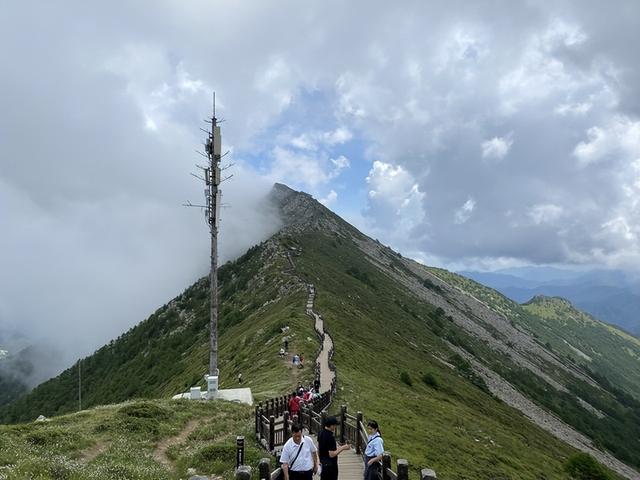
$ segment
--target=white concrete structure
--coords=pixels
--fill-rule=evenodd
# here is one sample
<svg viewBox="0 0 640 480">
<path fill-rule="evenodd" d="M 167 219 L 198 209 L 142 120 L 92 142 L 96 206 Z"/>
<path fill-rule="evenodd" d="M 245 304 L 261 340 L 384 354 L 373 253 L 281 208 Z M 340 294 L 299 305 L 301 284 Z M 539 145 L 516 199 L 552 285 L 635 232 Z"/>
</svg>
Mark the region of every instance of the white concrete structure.
<svg viewBox="0 0 640 480">
<path fill-rule="evenodd" d="M 230 401 L 247 404 L 248 405 L 253 405 L 253 399 L 251 389 L 247 388 L 227 389 L 217 390 L 216 396 L 213 398 L 208 398 L 208 392 L 201 391 L 200 387 L 194 387 L 188 392 L 175 395 L 171 398 L 175 400 L 181 399 L 196 400 L 221 400 Z"/>
</svg>

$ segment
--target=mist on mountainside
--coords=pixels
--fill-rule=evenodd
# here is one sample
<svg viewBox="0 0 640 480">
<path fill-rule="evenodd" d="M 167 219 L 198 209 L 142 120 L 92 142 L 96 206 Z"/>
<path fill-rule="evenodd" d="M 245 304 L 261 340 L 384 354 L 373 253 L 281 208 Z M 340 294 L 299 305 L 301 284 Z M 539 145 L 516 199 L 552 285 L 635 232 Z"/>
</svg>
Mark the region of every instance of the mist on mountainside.
<svg viewBox="0 0 640 480">
<path fill-rule="evenodd" d="M 131 261 L 138 267 L 133 270 L 124 266 L 123 259 L 94 259 L 103 267 L 91 272 L 89 264 L 67 263 L 61 258 L 48 259 L 55 271 L 40 277 L 42 284 L 32 285 L 28 292 L 17 287 L 25 284 L 27 273 L 12 285 L 3 285 L 5 293 L 14 297 L 0 308 L 0 349 L 11 355 L 2 362 L 0 376 L 17 381 L 29 389 L 60 372 L 108 341 L 117 337 L 174 297 L 199 278 L 208 274 L 210 263 L 209 231 L 202 212 L 198 209 L 188 209 L 176 204 L 185 220 L 186 224 L 166 227 L 157 218 L 158 238 L 166 235 L 172 238 L 157 240 L 165 245 L 175 245 L 171 252 L 148 245 L 149 252 L 140 251 Z M 272 183 L 237 166 L 232 172 L 237 174 L 222 186 L 223 193 L 219 241 L 219 265 L 232 260 L 277 231 L 280 226 L 279 216 L 265 200 Z M 182 245 L 176 240 L 182 237 L 166 232 L 186 228 L 191 238 Z M 123 243 L 138 243 L 143 238 L 129 238 L 120 238 Z M 101 255 L 87 250 L 78 254 L 82 256 Z"/>
</svg>

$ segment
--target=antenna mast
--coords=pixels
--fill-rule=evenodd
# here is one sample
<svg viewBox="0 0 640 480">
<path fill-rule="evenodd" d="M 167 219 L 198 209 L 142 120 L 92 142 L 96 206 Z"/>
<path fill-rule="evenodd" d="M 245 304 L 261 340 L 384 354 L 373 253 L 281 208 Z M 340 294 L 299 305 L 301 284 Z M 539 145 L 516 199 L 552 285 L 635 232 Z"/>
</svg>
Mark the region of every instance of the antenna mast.
<svg viewBox="0 0 640 480">
<path fill-rule="evenodd" d="M 218 388 L 219 371 L 218 366 L 218 342 L 217 335 L 218 313 L 218 282 L 217 278 L 218 260 L 218 232 L 221 191 L 219 187 L 221 180 L 220 170 L 221 152 L 221 135 L 215 110 L 215 91 L 213 97 L 213 109 L 211 119 L 206 122 L 211 124 L 211 129 L 207 133 L 207 138 L 205 144 L 205 151 L 208 161 L 208 165 L 204 170 L 206 207 L 205 212 L 206 219 L 210 229 L 211 240 L 210 269 L 210 350 L 209 373 L 207 377 L 207 385 L 208 389 L 207 396 L 210 400 L 216 396 Z"/>
<path fill-rule="evenodd" d="M 217 398 L 219 373 L 218 364 L 218 342 L 217 335 L 218 313 L 218 282 L 217 278 L 218 260 L 218 245 L 217 241 L 219 224 L 219 216 L 221 204 L 221 191 L 219 187 L 221 182 L 230 179 L 232 175 L 221 179 L 221 172 L 232 165 L 221 168 L 221 158 L 227 154 L 221 156 L 221 136 L 219 124 L 224 120 L 219 121 L 216 116 L 215 105 L 215 91 L 213 97 L 213 107 L 211 119 L 203 120 L 208 124 L 212 125 L 210 129 L 202 129 L 207 135 L 204 145 L 205 153 L 195 150 L 198 154 L 207 159 L 206 166 L 195 165 L 202 171 L 202 175 L 190 174 L 206 183 L 204 192 L 206 201 L 204 205 L 197 205 L 187 202 L 184 206 L 204 209 L 206 221 L 209 226 L 211 239 L 210 270 L 210 350 L 209 373 L 204 376 L 207 383 L 207 399 Z"/>
</svg>

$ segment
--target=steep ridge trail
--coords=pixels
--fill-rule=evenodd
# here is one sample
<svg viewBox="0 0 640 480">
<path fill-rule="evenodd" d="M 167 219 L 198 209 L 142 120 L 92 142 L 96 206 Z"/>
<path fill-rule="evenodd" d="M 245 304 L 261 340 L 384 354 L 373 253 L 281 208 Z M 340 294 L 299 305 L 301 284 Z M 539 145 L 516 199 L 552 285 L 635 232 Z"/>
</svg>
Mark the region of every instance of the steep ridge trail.
<svg viewBox="0 0 640 480">
<path fill-rule="evenodd" d="M 323 393 L 331 390 L 333 382 L 335 378 L 335 370 L 331 369 L 330 363 L 330 359 L 333 348 L 333 341 L 329 334 L 324 330 L 324 324 L 322 316 L 313 310 L 316 292 L 314 284 L 308 284 L 308 297 L 306 307 L 306 312 L 314 321 L 316 332 L 322 337 L 322 346 L 316 361 L 318 368 L 320 380 L 320 392 Z"/>
<path fill-rule="evenodd" d="M 322 339 L 322 344 L 321 349 L 316 361 L 318 369 L 320 381 L 320 392 L 324 393 L 332 390 L 336 376 L 335 367 L 330 364 L 334 346 L 333 341 L 331 337 L 324 327 L 324 322 L 322 316 L 314 310 L 316 291 L 314 284 L 308 283 L 307 288 L 308 294 L 306 306 L 306 312 L 314 321 L 315 330 Z M 338 455 L 338 467 L 341 480 L 362 480 L 364 473 L 364 466 L 362 456 L 357 454 L 353 448 L 352 448 Z M 295 270 L 295 264 L 290 254 L 291 253 L 287 253 L 287 257 L 292 270 Z M 317 439 L 314 435 L 312 438 L 317 448 Z"/>
<path fill-rule="evenodd" d="M 305 283 L 308 293 L 306 305 L 306 312 L 314 321 L 314 326 L 317 333 L 321 339 L 321 348 L 316 360 L 316 364 L 320 380 L 320 393 L 324 393 L 331 390 L 335 377 L 335 370 L 332 369 L 330 361 L 333 350 L 333 341 L 330 335 L 325 331 L 323 319 L 321 315 L 314 311 L 314 305 L 316 294 L 316 290 L 314 285 Z M 290 252 L 286 252 L 286 257 L 290 266 L 285 271 L 299 279 L 301 282 L 305 282 L 295 272 L 296 267 L 294 261 Z"/>
</svg>

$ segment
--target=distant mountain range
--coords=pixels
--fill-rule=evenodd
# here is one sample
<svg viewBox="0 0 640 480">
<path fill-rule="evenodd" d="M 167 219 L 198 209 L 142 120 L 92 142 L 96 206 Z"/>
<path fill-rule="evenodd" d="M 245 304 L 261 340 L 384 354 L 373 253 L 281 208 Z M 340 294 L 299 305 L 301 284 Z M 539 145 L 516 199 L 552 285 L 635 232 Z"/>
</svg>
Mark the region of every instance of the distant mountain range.
<svg viewBox="0 0 640 480">
<path fill-rule="evenodd" d="M 491 272 L 463 271 L 457 272 L 460 274 L 492 288 L 518 303 L 524 303 L 539 295 L 565 298 L 575 306 L 601 320 L 620 327 L 635 335 L 640 335 L 640 280 L 620 270 L 588 270 L 578 271 L 547 267 L 522 267 L 518 268 L 504 269 Z"/>
</svg>

